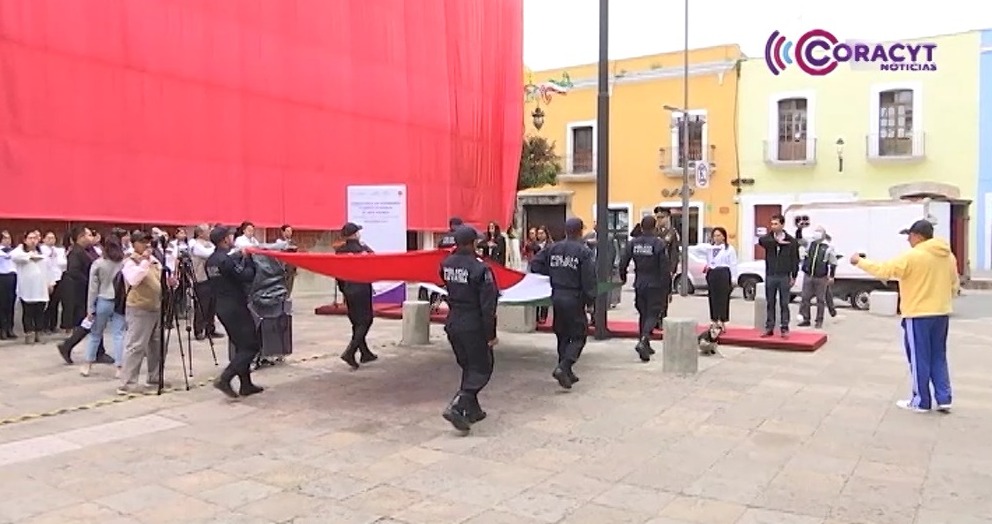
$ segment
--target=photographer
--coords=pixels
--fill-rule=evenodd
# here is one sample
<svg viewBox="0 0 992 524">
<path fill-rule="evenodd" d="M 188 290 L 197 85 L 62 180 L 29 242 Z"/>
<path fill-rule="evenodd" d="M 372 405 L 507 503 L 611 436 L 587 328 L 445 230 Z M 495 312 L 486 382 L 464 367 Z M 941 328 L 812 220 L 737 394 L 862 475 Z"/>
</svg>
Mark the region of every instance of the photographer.
<svg viewBox="0 0 992 524">
<path fill-rule="evenodd" d="M 207 260 L 205 270 L 217 303 L 217 314 L 236 351 L 233 359 L 214 383 L 215 387 L 230 398 L 253 395 L 262 392 L 263 388 L 257 386 L 252 383 L 250 365 L 260 350 L 261 345 L 254 319 L 248 308 L 248 299 L 245 288 L 254 281 L 255 269 L 250 254 L 236 249 L 232 251 L 234 244 L 234 232 L 227 227 L 217 226 L 210 233 L 209 240 L 217 247 Z M 230 384 L 235 375 L 239 378 L 239 391 L 235 392 Z"/>
<path fill-rule="evenodd" d="M 155 386 L 160 375 L 165 355 L 160 346 L 159 327 L 161 312 L 163 285 L 161 277 L 163 267 L 161 261 L 155 257 L 151 245 L 152 238 L 144 232 L 137 231 L 132 234 L 132 255 L 125 259 L 121 272 L 127 290 L 125 312 L 126 331 L 124 360 L 121 371 L 121 383 L 117 392 L 124 395 L 143 392 L 138 380 L 142 363 L 146 358 L 148 362 L 148 376 L 146 382 L 147 386 Z"/>
<path fill-rule="evenodd" d="M 817 226 L 809 239 L 804 239 L 802 235 L 802 229 L 809 227 L 809 218 L 804 216 L 797 221 L 796 239 L 806 250 L 806 254 L 801 264 L 801 269 L 804 274 L 801 297 L 800 314 L 802 320 L 797 326 L 802 327 L 810 327 L 812 298 L 816 297 L 817 309 L 814 328 L 819 329 L 823 327 L 825 302 L 834 299 L 828 294 L 836 272 L 837 258 L 832 247 L 829 243 L 829 238 L 822 226 Z"/>
<path fill-rule="evenodd" d="M 199 307 L 194 309 L 194 335 L 197 340 L 202 340 L 208 337 L 213 338 L 219 338 L 224 336 L 217 332 L 215 327 L 216 315 L 216 301 L 206 273 L 206 260 L 215 252 L 215 246 L 208 240 L 209 227 L 205 223 L 195 227 L 193 233 L 193 240 L 190 244 L 190 256 L 192 265 L 194 281 L 194 290 Z"/>
</svg>

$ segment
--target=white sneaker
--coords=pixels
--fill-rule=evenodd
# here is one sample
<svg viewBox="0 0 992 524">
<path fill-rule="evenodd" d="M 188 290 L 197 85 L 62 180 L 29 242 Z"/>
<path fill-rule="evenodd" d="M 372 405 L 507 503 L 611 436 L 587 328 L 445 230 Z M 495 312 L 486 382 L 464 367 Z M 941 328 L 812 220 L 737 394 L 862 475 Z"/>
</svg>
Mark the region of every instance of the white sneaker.
<svg viewBox="0 0 992 524">
<path fill-rule="evenodd" d="M 910 411 L 918 413 L 924 413 L 929 411 L 912 405 L 910 400 L 898 400 L 896 403 L 897 407 Z"/>
<path fill-rule="evenodd" d="M 938 412 L 945 413 L 950 413 L 952 408 L 951 404 L 938 404 L 937 408 L 936 408 Z"/>
</svg>

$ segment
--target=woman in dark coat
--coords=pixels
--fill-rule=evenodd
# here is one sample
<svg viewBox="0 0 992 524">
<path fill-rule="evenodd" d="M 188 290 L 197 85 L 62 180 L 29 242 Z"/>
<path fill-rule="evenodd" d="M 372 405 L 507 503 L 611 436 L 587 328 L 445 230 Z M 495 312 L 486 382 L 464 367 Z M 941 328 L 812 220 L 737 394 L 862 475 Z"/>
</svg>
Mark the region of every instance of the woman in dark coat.
<svg viewBox="0 0 992 524">
<path fill-rule="evenodd" d="M 505 267 L 507 260 L 507 240 L 502 234 L 499 226 L 496 222 L 491 222 L 488 227 L 484 240 L 480 243 L 483 257 L 491 260 Z"/>
<path fill-rule="evenodd" d="M 59 353 L 67 364 L 72 364 L 71 353 L 74 347 L 88 336 L 90 330 L 80 325 L 87 315 L 87 297 L 90 268 L 93 262 L 98 256 L 93 246 L 94 238 L 92 231 L 84 227 L 75 227 L 68 233 L 72 243 L 67 252 L 67 268 L 61 280 L 61 295 L 63 308 L 61 322 L 61 328 L 71 331 L 70 337 L 58 344 Z M 101 342 L 97 357 L 97 362 L 108 363 L 113 361 L 106 354 Z"/>
</svg>

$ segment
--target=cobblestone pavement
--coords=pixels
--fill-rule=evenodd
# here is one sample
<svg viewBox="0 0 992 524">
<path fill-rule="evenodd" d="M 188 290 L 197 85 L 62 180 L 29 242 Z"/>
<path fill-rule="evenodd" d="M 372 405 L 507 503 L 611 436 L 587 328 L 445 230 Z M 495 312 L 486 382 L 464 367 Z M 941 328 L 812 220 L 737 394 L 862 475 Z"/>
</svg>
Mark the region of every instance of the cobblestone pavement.
<svg viewBox="0 0 992 524">
<path fill-rule="evenodd" d="M 269 388 L 264 394 L 237 402 L 224 401 L 216 391 L 202 387 L 0 426 L 0 523 L 90 523 L 227 522 L 243 524 L 280 522 L 448 524 L 609 523 L 793 524 L 831 523 L 958 524 L 992 523 L 992 386 L 989 382 L 992 296 L 977 294 L 961 299 L 964 313 L 953 320 L 951 340 L 956 411 L 949 415 L 902 412 L 892 403 L 907 392 L 907 372 L 897 320 L 846 310 L 827 324 L 832 340 L 815 354 L 722 348 L 723 358 L 703 359 L 699 375 L 682 379 L 661 374 L 660 363 L 639 364 L 629 341 L 590 342 L 576 371 L 583 379 L 571 392 L 560 392 L 550 376 L 555 356 L 550 335 L 501 335 L 495 378 L 481 399 L 490 416 L 466 437 L 457 436 L 438 415 L 457 385 L 457 368 L 437 326 L 430 347 L 398 347 L 399 321 L 376 321 L 371 338 L 382 359 L 352 373 L 334 356 L 346 344 L 347 321 L 311 315 L 316 299 L 299 299 L 294 362 L 260 372 L 256 380 Z M 114 397 L 113 369 L 103 365 L 87 379 L 61 363 L 53 345 L 0 344 L 7 365 L 0 370 L 0 419 L 81 406 Z M 217 372 L 205 343 L 193 342 L 195 384 Z M 705 298 L 676 299 L 675 312 L 703 318 Z M 182 374 L 173 342 L 167 379 L 182 388 Z M 734 300 L 734 319 L 748 325 L 750 304 Z M 615 316 L 631 316 L 629 292 Z M 217 345 L 223 364 L 227 343 Z"/>
</svg>

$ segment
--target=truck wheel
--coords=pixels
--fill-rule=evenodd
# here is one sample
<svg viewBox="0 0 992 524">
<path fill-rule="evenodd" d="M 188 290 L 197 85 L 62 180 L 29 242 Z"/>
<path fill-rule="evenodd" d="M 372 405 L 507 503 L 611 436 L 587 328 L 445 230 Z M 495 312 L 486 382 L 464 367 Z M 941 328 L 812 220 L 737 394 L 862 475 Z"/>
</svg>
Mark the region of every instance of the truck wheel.
<svg viewBox="0 0 992 524">
<path fill-rule="evenodd" d="M 754 277 L 743 277 L 738 281 L 743 293 L 743 298 L 747 301 L 755 301 L 756 287 L 760 280 Z"/>
<path fill-rule="evenodd" d="M 680 274 L 676 274 L 674 278 L 674 293 L 681 295 L 682 281 Z M 695 291 L 695 288 L 691 280 L 687 280 L 687 286 L 688 288 L 686 294 L 689 295 L 693 295 Z"/>
<path fill-rule="evenodd" d="M 870 305 L 870 295 L 872 290 L 869 288 L 858 288 L 853 291 L 850 296 L 850 303 L 853 309 L 861 311 L 865 311 L 869 309 Z"/>
</svg>

